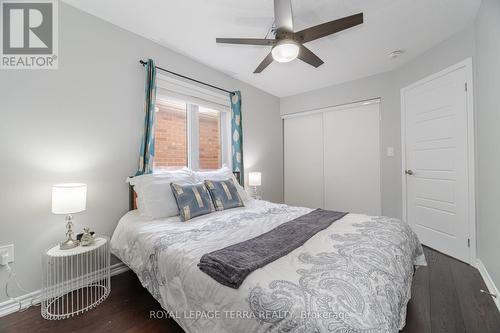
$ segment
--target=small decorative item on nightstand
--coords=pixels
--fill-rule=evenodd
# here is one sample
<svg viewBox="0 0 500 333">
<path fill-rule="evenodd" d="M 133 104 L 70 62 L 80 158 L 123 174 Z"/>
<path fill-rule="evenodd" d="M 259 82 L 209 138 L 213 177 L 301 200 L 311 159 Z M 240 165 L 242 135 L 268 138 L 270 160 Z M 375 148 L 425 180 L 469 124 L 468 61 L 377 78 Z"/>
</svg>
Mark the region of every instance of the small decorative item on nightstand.
<svg viewBox="0 0 500 333">
<path fill-rule="evenodd" d="M 94 239 L 93 233 L 91 233 L 89 228 L 85 226 L 84 231 L 84 232 L 81 238 L 80 243 L 83 246 L 88 246 L 94 244 L 95 240 Z"/>
<path fill-rule="evenodd" d="M 260 199 L 260 198 L 257 193 L 257 186 L 261 186 L 261 172 L 250 172 L 249 175 L 249 186 L 251 186 L 253 187 L 253 191 L 252 196 L 254 199 Z"/>
<path fill-rule="evenodd" d="M 111 290 L 110 281 L 110 262 L 109 239 L 102 237 L 95 237 L 93 245 L 83 246 L 78 246 L 72 249 L 62 250 L 59 245 L 54 246 L 43 254 L 42 263 L 42 289 L 41 312 L 43 318 L 50 320 L 57 320 L 72 317 L 95 308 L 107 298 Z"/>
<path fill-rule="evenodd" d="M 81 212 L 86 209 L 86 201 L 87 185 L 78 183 L 69 183 L 65 184 L 52 185 L 52 212 L 55 214 L 66 214 L 66 226 L 67 230 L 66 235 L 66 240 L 60 243 L 60 250 L 66 250 L 71 249 L 76 247 L 80 244 L 77 240 L 73 239 L 73 216 L 70 214 Z"/>
</svg>

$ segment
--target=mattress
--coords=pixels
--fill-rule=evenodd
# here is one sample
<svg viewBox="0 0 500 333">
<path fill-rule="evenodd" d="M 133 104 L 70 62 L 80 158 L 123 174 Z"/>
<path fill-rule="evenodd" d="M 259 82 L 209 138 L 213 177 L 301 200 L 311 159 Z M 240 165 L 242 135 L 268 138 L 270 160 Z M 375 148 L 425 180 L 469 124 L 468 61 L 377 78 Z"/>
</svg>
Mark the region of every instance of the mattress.
<svg viewBox="0 0 500 333">
<path fill-rule="evenodd" d="M 177 217 L 149 221 L 142 218 L 136 210 L 128 212 L 120 220 L 111 240 L 111 251 L 135 272 L 143 285 L 156 299 L 166 311 L 160 316 L 173 318 L 187 332 L 396 332 L 405 325 L 406 306 L 411 296 L 411 284 L 415 266 L 426 264 L 421 246 L 415 234 L 407 224 L 396 219 L 355 214 L 348 214 L 311 238 L 302 246 L 250 274 L 238 289 L 227 288 L 199 270 L 197 266 L 202 255 L 257 236 L 293 219 L 310 212 L 309 208 L 295 207 L 253 199 L 244 207 L 220 211 L 183 222 Z"/>
</svg>

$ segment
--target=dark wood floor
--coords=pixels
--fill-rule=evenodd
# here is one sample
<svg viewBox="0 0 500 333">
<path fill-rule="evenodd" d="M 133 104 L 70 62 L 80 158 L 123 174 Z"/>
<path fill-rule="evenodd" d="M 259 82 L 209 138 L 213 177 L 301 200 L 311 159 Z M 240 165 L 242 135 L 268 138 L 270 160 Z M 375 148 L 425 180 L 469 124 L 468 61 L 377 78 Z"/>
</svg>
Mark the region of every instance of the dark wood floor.
<svg viewBox="0 0 500 333">
<path fill-rule="evenodd" d="M 425 252 L 429 266 L 419 268 L 415 275 L 412 290 L 412 298 L 408 307 L 407 325 L 402 332 L 408 333 L 443 332 L 457 333 L 461 332 L 500 333 L 500 315 L 491 298 L 478 290 L 486 288 L 477 270 L 461 262 L 427 248 Z M 48 321 L 41 318 L 39 308 L 32 308 L 22 313 L 13 314 L 0 319 L 0 333 L 20 332 L 86 332 L 152 332 L 183 333 L 182 329 L 171 319 L 149 319 L 150 311 L 161 310 L 160 306 L 141 285 L 133 273 L 127 272 L 112 278 L 112 291 L 109 299 L 95 309 L 81 316 L 61 321 Z"/>
<path fill-rule="evenodd" d="M 407 323 L 402 332 L 408 333 L 421 332 L 451 332 L 455 333 L 466 332 L 489 332 L 500 333 L 500 314 L 491 297 L 478 291 L 482 289 L 487 290 L 479 272 L 475 268 L 428 248 L 424 248 L 428 266 L 418 268 L 415 274 L 412 289 L 412 298 L 408 306 Z"/>
</svg>

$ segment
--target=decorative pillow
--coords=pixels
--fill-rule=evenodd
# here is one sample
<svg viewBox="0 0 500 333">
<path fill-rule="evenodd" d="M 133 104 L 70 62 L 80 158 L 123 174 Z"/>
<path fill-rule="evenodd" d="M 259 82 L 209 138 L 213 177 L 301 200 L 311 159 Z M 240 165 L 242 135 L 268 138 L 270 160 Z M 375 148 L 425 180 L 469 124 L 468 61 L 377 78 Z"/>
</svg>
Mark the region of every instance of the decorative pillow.
<svg viewBox="0 0 500 333">
<path fill-rule="evenodd" d="M 223 167 L 217 170 L 205 171 L 193 171 L 194 175 L 197 182 L 203 182 L 206 180 L 213 180 L 220 181 L 230 179 L 234 181 L 235 186 L 237 189 L 240 197 L 244 203 L 246 203 L 251 200 L 252 200 L 247 193 L 243 187 L 239 184 L 231 170 L 227 166 L 223 166 Z"/>
<path fill-rule="evenodd" d="M 169 217 L 179 215 L 178 207 L 170 186 L 172 182 L 183 185 L 190 184 L 196 184 L 193 172 L 190 169 L 184 168 L 180 170 L 168 171 L 162 171 L 157 173 L 137 176 L 127 179 L 129 183 L 134 186 L 134 190 L 137 194 L 137 207 L 142 217 L 149 220 Z"/>
<path fill-rule="evenodd" d="M 172 182 L 170 185 L 174 196 L 176 200 L 180 215 L 182 221 L 186 221 L 195 217 L 211 213 L 215 211 L 213 203 L 211 199 L 210 194 L 206 187 L 203 183 L 191 185 L 180 185 Z"/>
<path fill-rule="evenodd" d="M 205 180 L 205 186 L 209 191 L 216 209 L 218 211 L 232 208 L 244 206 L 234 182 L 232 179 L 228 179 L 219 181 L 213 180 Z"/>
</svg>

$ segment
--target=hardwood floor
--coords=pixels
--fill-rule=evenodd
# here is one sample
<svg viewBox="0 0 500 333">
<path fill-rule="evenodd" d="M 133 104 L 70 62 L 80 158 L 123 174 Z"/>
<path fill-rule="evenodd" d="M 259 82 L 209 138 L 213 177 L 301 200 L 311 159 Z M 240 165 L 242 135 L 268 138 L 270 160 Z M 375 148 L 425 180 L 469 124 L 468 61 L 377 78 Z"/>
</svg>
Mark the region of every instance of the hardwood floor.
<svg viewBox="0 0 500 333">
<path fill-rule="evenodd" d="M 39 307 L 31 308 L 24 312 L 9 315 L 0 319 L 0 333 L 41 333 L 48 332 L 52 333 L 69 332 L 95 333 L 100 332 L 136 332 L 153 333 L 157 332 L 174 333 L 181 333 L 185 332 L 171 319 L 149 320 L 149 311 L 162 310 L 157 302 L 141 284 L 134 273 L 129 271 L 113 277 L 111 282 L 112 288 L 111 293 L 107 300 L 96 308 L 82 315 L 61 321 L 49 321 L 42 318 Z"/>
<path fill-rule="evenodd" d="M 443 332 L 457 333 L 461 332 L 476 333 L 500 332 L 500 315 L 491 298 L 478 290 L 486 288 L 479 272 L 470 266 L 425 247 L 426 257 L 429 265 L 418 269 L 415 275 L 412 290 L 412 299 L 408 306 L 407 324 L 402 332 L 408 333 Z M 130 271 L 112 278 L 112 291 L 110 297 L 102 304 L 95 309 L 83 315 L 62 321 L 47 321 L 42 318 L 38 307 L 0 318 L 0 333 L 24 332 L 86 332 L 150 332 L 183 333 L 182 329 L 171 319 L 149 319 L 150 311 L 161 310 L 160 306 L 141 285 L 135 275 Z"/>
<path fill-rule="evenodd" d="M 435 333 L 458 333 L 462 332 L 473 333 L 500 332 L 500 314 L 491 297 L 478 291 L 482 289 L 487 290 L 479 272 L 473 267 L 424 246 L 425 255 L 429 266 L 418 268 L 415 274 L 412 287 L 412 298 L 408 305 L 406 326 L 401 332 L 410 333 L 430 332 Z"/>
</svg>

